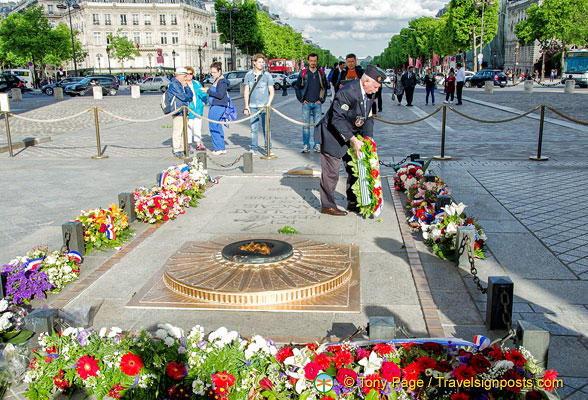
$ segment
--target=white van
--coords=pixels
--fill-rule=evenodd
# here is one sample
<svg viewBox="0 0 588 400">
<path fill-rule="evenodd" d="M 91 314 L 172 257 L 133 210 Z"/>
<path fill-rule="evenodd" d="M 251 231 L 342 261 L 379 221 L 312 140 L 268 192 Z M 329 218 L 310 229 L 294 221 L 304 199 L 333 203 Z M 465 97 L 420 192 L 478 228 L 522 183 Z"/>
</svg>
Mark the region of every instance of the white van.
<svg viewBox="0 0 588 400">
<path fill-rule="evenodd" d="M 8 69 L 4 71 L 4 72 L 12 74 L 17 76 L 24 82 L 25 82 L 27 88 L 32 89 L 33 89 L 33 77 L 31 71 L 28 69 Z"/>
</svg>

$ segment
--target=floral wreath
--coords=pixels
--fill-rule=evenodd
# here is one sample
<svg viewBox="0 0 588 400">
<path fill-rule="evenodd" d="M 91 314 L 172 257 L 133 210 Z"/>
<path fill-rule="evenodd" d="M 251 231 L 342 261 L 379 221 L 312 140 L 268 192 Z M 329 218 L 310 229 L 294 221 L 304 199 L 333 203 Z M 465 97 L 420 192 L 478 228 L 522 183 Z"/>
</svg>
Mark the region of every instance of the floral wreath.
<svg viewBox="0 0 588 400">
<path fill-rule="evenodd" d="M 383 197 L 376 143 L 369 137 L 363 137 L 360 134 L 356 137 L 363 142 L 361 160 L 357 156 L 352 146 L 347 152 L 351 159 L 348 164 L 352 169 L 353 176 L 358 178 L 351 188 L 357 199 L 357 203 L 360 210 L 360 214 L 366 217 L 375 216 L 379 215 L 383 206 Z"/>
</svg>

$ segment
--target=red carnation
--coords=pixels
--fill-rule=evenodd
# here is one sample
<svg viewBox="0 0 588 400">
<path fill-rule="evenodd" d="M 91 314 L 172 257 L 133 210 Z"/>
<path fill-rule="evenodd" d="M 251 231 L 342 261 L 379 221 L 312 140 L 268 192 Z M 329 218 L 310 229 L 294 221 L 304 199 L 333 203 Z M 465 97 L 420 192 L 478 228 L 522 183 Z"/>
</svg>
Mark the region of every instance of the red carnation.
<svg viewBox="0 0 588 400">
<path fill-rule="evenodd" d="M 460 365 L 455 371 L 454 369 L 453 375 L 456 379 L 458 381 L 465 381 L 470 380 L 476 375 L 476 371 L 472 368 L 470 366 L 464 365 Z"/>
<path fill-rule="evenodd" d="M 285 346 L 278 351 L 275 357 L 276 361 L 281 362 L 282 362 L 287 358 L 293 356 L 293 352 L 291 347 Z"/>
<path fill-rule="evenodd" d="M 307 364 L 306 365 L 304 369 L 305 371 L 305 378 L 308 380 L 314 380 L 318 374 L 321 369 L 319 364 L 314 361 Z"/>
<path fill-rule="evenodd" d="M 383 382 L 381 378 L 378 374 L 370 374 L 372 375 L 367 375 L 363 381 L 362 386 L 362 391 L 366 394 L 373 390 L 379 391 L 383 389 Z"/>
<path fill-rule="evenodd" d="M 264 389 L 268 390 L 272 390 L 272 389 L 274 385 L 272 381 L 266 377 L 261 380 L 260 379 L 259 385 Z"/>
<path fill-rule="evenodd" d="M 130 352 L 122 356 L 120 365 L 121 371 L 125 374 L 129 376 L 134 376 L 140 373 L 140 371 L 143 366 L 141 357 Z"/>
<path fill-rule="evenodd" d="M 97 376 L 99 369 L 98 364 L 98 360 L 96 360 L 91 356 L 86 355 L 80 358 L 77 363 L 77 371 L 80 377 L 84 380 L 91 376 Z"/>
<path fill-rule="evenodd" d="M 331 361 L 330 357 L 326 354 L 322 353 L 322 354 L 317 355 L 314 360 L 314 361 L 318 363 L 322 370 L 326 370 L 330 367 Z"/>
<path fill-rule="evenodd" d="M 332 345 L 334 346 L 330 346 L 327 348 L 328 352 L 333 353 L 333 354 L 338 352 L 341 351 L 341 346 L 337 345 Z"/>
<path fill-rule="evenodd" d="M 500 360 L 504 360 L 504 354 L 498 346 L 499 345 L 494 345 L 493 350 L 489 351 L 489 353 L 493 358 L 493 359 L 497 361 Z"/>
<path fill-rule="evenodd" d="M 444 361 L 441 361 L 437 362 L 435 369 L 441 372 L 451 372 L 453 369 L 451 365 L 448 361 L 442 360 Z"/>
<path fill-rule="evenodd" d="M 382 196 L 381 195 L 381 187 L 378 187 L 373 189 L 373 194 L 378 197 Z"/>
<path fill-rule="evenodd" d="M 541 382 L 541 386 L 546 390 L 550 392 L 552 391 L 555 386 L 555 382 L 557 378 L 558 374 L 556 371 L 552 370 L 546 370 Z"/>
<path fill-rule="evenodd" d="M 233 386 L 236 380 L 234 376 L 230 374 L 226 371 L 222 372 L 219 372 L 213 375 L 212 376 L 212 381 L 216 387 L 223 387 L 225 388 L 229 386 Z"/>
<path fill-rule="evenodd" d="M 421 372 L 421 368 L 418 362 L 413 362 L 405 367 L 402 371 L 404 375 L 406 381 L 413 381 L 417 380 L 419 375 Z"/>
<path fill-rule="evenodd" d="M 186 367 L 181 363 L 179 362 L 168 362 L 167 366 L 166 367 L 166 372 L 167 376 L 171 377 L 175 380 L 179 380 L 185 377 L 187 373 Z"/>
<path fill-rule="evenodd" d="M 357 374 L 354 370 L 345 368 L 342 368 L 338 370 L 336 378 L 338 382 L 342 385 L 346 387 L 350 387 L 354 386 L 357 379 Z"/>
<path fill-rule="evenodd" d="M 416 173 L 416 168 L 414 167 L 412 167 L 408 169 L 408 174 L 413 175 Z"/>
<path fill-rule="evenodd" d="M 509 350 L 511 351 L 505 353 L 505 358 L 510 361 L 513 362 L 516 367 L 523 367 L 527 360 L 526 360 L 518 350 Z"/>
<path fill-rule="evenodd" d="M 416 359 L 423 371 L 427 370 L 425 369 L 433 369 L 436 367 L 437 363 L 436 361 L 428 357 L 420 357 Z"/>
<path fill-rule="evenodd" d="M 450 400 L 469 400 L 469 396 L 467 394 L 461 393 L 456 393 L 452 395 L 451 394 Z"/>
<path fill-rule="evenodd" d="M 306 347 L 310 350 L 314 352 L 318 347 L 319 346 L 315 343 L 307 343 Z"/>
<path fill-rule="evenodd" d="M 358 361 L 364 358 L 369 357 L 370 353 L 371 352 L 364 349 L 360 348 L 357 351 L 356 360 Z"/>
<path fill-rule="evenodd" d="M 371 172 L 371 174 L 372 178 L 377 179 L 379 176 L 379 171 L 377 169 L 373 169 Z"/>
<path fill-rule="evenodd" d="M 384 343 L 379 343 L 374 346 L 372 350 L 381 357 L 387 354 L 394 352 L 394 346 Z"/>
<path fill-rule="evenodd" d="M 502 382 L 501 381 L 502 386 L 500 387 L 505 387 L 510 391 L 514 393 L 517 393 L 521 391 L 522 387 L 523 386 L 521 381 L 522 381 L 521 377 L 517 373 L 512 370 L 508 370 L 502 377 L 502 381 L 506 381 L 506 384 L 502 384 Z M 509 381 L 513 383 L 512 385 L 506 385 Z"/>
<path fill-rule="evenodd" d="M 397 364 L 393 362 L 384 362 L 382 365 L 381 370 L 381 374 L 384 379 L 389 382 L 393 382 L 401 377 L 401 371 Z"/>
<path fill-rule="evenodd" d="M 341 368 L 342 366 L 347 365 L 353 362 L 354 361 L 354 357 L 353 356 L 350 352 L 342 350 L 338 352 L 334 355 L 332 359 L 335 364 L 337 368 Z"/>
<path fill-rule="evenodd" d="M 470 366 L 474 369 L 476 373 L 486 373 L 491 366 L 491 364 L 483 355 L 477 354 L 470 359 Z"/>
<path fill-rule="evenodd" d="M 102 233 L 106 232 L 107 228 L 106 224 L 102 223 L 99 229 L 99 232 Z"/>
</svg>

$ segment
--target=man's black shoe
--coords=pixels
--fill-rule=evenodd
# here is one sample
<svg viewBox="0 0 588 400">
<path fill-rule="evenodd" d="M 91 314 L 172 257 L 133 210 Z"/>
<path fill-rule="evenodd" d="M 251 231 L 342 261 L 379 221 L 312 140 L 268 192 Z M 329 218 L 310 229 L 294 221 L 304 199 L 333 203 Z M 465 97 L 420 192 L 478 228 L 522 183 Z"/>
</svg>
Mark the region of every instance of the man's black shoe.
<svg viewBox="0 0 588 400">
<path fill-rule="evenodd" d="M 358 213 L 360 212 L 360 208 L 358 207 L 357 203 L 351 203 L 351 202 L 347 204 L 347 211 Z"/>
</svg>

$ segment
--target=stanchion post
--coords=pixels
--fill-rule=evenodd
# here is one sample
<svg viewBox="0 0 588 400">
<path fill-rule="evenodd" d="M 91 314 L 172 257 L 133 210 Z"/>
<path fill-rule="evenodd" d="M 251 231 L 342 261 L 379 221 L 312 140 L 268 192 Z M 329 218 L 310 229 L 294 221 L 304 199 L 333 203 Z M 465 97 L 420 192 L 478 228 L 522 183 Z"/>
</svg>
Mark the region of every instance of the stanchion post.
<svg viewBox="0 0 588 400">
<path fill-rule="evenodd" d="M 451 158 L 450 156 L 446 156 L 445 153 L 445 147 L 446 125 L 446 116 L 447 106 L 443 105 L 442 108 L 442 127 L 441 148 L 441 154 L 442 155 L 433 157 L 436 160 L 450 160 Z"/>
<path fill-rule="evenodd" d="M 542 151 L 542 143 L 544 127 L 545 108 L 545 104 L 542 104 L 541 107 L 540 121 L 539 128 L 539 133 L 538 142 L 537 153 L 536 157 L 530 156 L 529 158 L 530 160 L 539 161 L 546 161 L 549 159 L 546 157 L 542 157 L 541 153 Z"/>
<path fill-rule="evenodd" d="M 184 152 L 184 156 L 188 158 L 189 152 L 189 147 L 187 135 L 187 114 L 186 110 L 187 108 L 186 106 L 182 106 L 183 127 L 182 136 L 183 134 Z"/>
<path fill-rule="evenodd" d="M 14 157 L 13 149 L 12 144 L 10 128 L 9 121 L 9 113 L 5 111 L 2 113 L 4 114 L 5 124 L 6 128 L 7 140 L 9 155 L 10 157 Z"/>
<path fill-rule="evenodd" d="M 270 135 L 271 137 L 270 122 L 270 107 L 266 105 L 266 156 L 259 157 L 262 159 L 267 160 L 272 160 L 277 158 L 276 156 L 272 156 L 271 153 L 271 140 Z"/>
<path fill-rule="evenodd" d="M 97 149 L 97 156 L 90 157 L 93 159 L 105 159 L 109 157 L 107 156 L 102 155 L 101 142 L 99 127 L 98 107 L 94 105 L 93 110 L 94 108 L 94 118 L 96 135 Z"/>
</svg>

